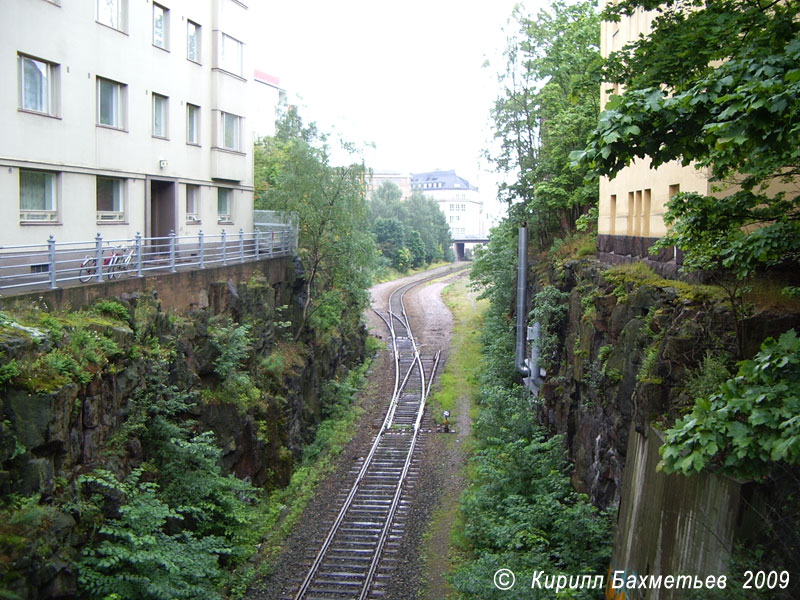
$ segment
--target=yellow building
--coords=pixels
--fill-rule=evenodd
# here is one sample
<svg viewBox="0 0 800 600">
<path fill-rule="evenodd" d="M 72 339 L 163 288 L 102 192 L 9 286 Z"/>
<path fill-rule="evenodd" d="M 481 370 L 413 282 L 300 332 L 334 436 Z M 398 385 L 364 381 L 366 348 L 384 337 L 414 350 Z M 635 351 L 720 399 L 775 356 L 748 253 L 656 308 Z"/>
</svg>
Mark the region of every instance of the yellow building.
<svg viewBox="0 0 800 600">
<path fill-rule="evenodd" d="M 599 193 L 598 247 L 600 258 L 612 265 L 642 259 L 663 275 L 675 275 L 681 263 L 680 251 L 663 250 L 657 255 L 650 255 L 649 248 L 667 232 L 664 217 L 668 200 L 678 192 L 711 193 L 708 171 L 682 165 L 676 160 L 654 169 L 650 169 L 650 160 L 635 160 L 612 179 L 605 177 L 600 178 Z M 649 33 L 655 13 L 639 10 L 629 17 L 623 16 L 619 22 L 601 22 L 601 50 L 603 57 L 622 48 L 627 43 Z M 605 84 L 601 91 L 601 107 L 605 105 L 611 93 L 620 93 L 619 87 Z"/>
</svg>

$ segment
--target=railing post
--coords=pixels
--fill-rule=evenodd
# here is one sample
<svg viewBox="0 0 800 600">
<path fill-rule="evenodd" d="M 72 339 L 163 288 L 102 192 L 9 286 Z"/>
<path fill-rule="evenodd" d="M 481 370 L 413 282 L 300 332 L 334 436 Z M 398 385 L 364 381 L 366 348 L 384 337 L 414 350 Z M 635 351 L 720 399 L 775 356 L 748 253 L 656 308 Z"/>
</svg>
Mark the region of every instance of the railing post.
<svg viewBox="0 0 800 600">
<path fill-rule="evenodd" d="M 270 246 L 269 255 L 272 256 L 274 255 L 275 243 L 275 232 L 273 228 L 270 233 L 271 235 Z"/>
<path fill-rule="evenodd" d="M 143 269 L 142 242 L 142 237 L 140 232 L 137 232 L 135 238 L 136 265 L 136 271 L 137 277 L 141 278 Z"/>
<path fill-rule="evenodd" d="M 95 242 L 96 247 L 95 252 L 96 267 L 95 280 L 98 282 L 102 282 L 103 266 L 102 238 L 102 237 L 99 231 L 96 235 Z"/>
<path fill-rule="evenodd" d="M 244 262 L 244 233 L 243 228 L 240 228 L 239 233 L 239 248 L 240 262 Z"/>
<path fill-rule="evenodd" d="M 254 243 L 255 245 L 255 258 L 258 259 L 260 255 L 260 231 L 256 229 L 254 233 L 255 237 Z"/>
<path fill-rule="evenodd" d="M 223 229 L 221 233 L 222 251 L 222 263 L 223 265 L 227 265 L 226 238 L 226 231 Z"/>
<path fill-rule="evenodd" d="M 198 233 L 199 255 L 199 265 L 200 269 L 205 269 L 204 260 L 204 234 L 202 229 Z"/>
<path fill-rule="evenodd" d="M 56 260 L 55 239 L 53 235 L 51 234 L 48 239 L 49 272 L 50 288 L 55 290 L 57 281 L 56 274 Z"/>
<path fill-rule="evenodd" d="M 175 240 L 176 236 L 174 230 L 170 230 L 169 235 L 169 248 L 170 270 L 172 272 L 176 272 Z"/>
</svg>

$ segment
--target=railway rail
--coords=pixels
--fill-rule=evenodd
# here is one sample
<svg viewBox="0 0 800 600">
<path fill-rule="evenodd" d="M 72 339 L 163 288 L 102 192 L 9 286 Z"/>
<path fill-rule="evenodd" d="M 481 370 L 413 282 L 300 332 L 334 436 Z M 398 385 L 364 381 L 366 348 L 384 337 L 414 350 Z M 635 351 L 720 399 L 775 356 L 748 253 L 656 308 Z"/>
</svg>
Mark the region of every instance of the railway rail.
<svg viewBox="0 0 800 600">
<path fill-rule="evenodd" d="M 331 600 L 340 598 L 375 599 L 385 597 L 389 574 L 396 560 L 393 554 L 403 534 L 409 505 L 406 495 L 417 477 L 417 454 L 425 433 L 421 426 L 428 396 L 439 363 L 440 351 L 426 357 L 422 356 L 412 331 L 403 300 L 404 295 L 414 287 L 453 273 L 449 271 L 406 284 L 392 291 L 386 311 L 374 310 L 384 322 L 391 337 L 391 346 L 394 359 L 395 383 L 385 416 L 366 456 L 354 465 L 350 475 L 353 484 L 340 493 L 341 507 L 329 528 L 303 580 L 292 596 L 284 596 L 288 600 Z"/>
</svg>

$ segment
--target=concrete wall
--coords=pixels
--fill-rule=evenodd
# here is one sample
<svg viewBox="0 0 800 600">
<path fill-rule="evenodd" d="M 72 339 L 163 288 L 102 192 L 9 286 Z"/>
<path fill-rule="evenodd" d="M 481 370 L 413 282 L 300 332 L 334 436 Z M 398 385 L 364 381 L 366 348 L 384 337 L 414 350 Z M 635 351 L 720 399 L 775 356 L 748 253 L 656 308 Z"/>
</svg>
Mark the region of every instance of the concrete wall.
<svg viewBox="0 0 800 600">
<path fill-rule="evenodd" d="M 137 292 L 156 293 L 161 301 L 162 310 L 180 313 L 196 308 L 209 307 L 209 289 L 212 283 L 220 281 L 231 281 L 234 288 L 237 282 L 246 281 L 256 272 L 263 273 L 271 284 L 295 281 L 293 257 L 277 258 L 222 266 L 200 270 L 184 271 L 131 279 L 123 278 L 116 280 L 44 291 L 9 297 L 0 297 L 0 307 L 14 305 L 24 305 L 32 303 L 44 304 L 50 308 L 58 310 L 85 306 L 101 298 L 116 297 Z"/>
<path fill-rule="evenodd" d="M 663 441 L 662 433 L 650 426 L 646 438 L 631 426 L 618 520 L 610 572 L 623 571 L 625 576 L 668 575 L 696 575 L 702 578 L 726 574 L 740 508 L 740 484 L 731 479 L 704 472 L 693 476 L 667 475 L 655 469 L 660 459 L 658 450 Z M 612 589 L 613 578 L 609 576 L 606 592 L 606 600 L 672 600 L 686 597 L 687 590 L 640 590 Z"/>
</svg>

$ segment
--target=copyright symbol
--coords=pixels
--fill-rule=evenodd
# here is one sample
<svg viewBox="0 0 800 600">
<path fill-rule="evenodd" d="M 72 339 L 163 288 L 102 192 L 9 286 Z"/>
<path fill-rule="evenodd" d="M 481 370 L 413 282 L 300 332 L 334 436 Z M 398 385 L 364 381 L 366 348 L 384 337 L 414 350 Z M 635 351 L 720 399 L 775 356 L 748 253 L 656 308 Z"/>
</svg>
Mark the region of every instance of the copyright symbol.
<svg viewBox="0 0 800 600">
<path fill-rule="evenodd" d="M 496 588 L 503 591 L 511 589 L 515 583 L 515 575 L 511 570 L 503 568 L 498 570 L 494 575 L 494 584 Z"/>
</svg>

